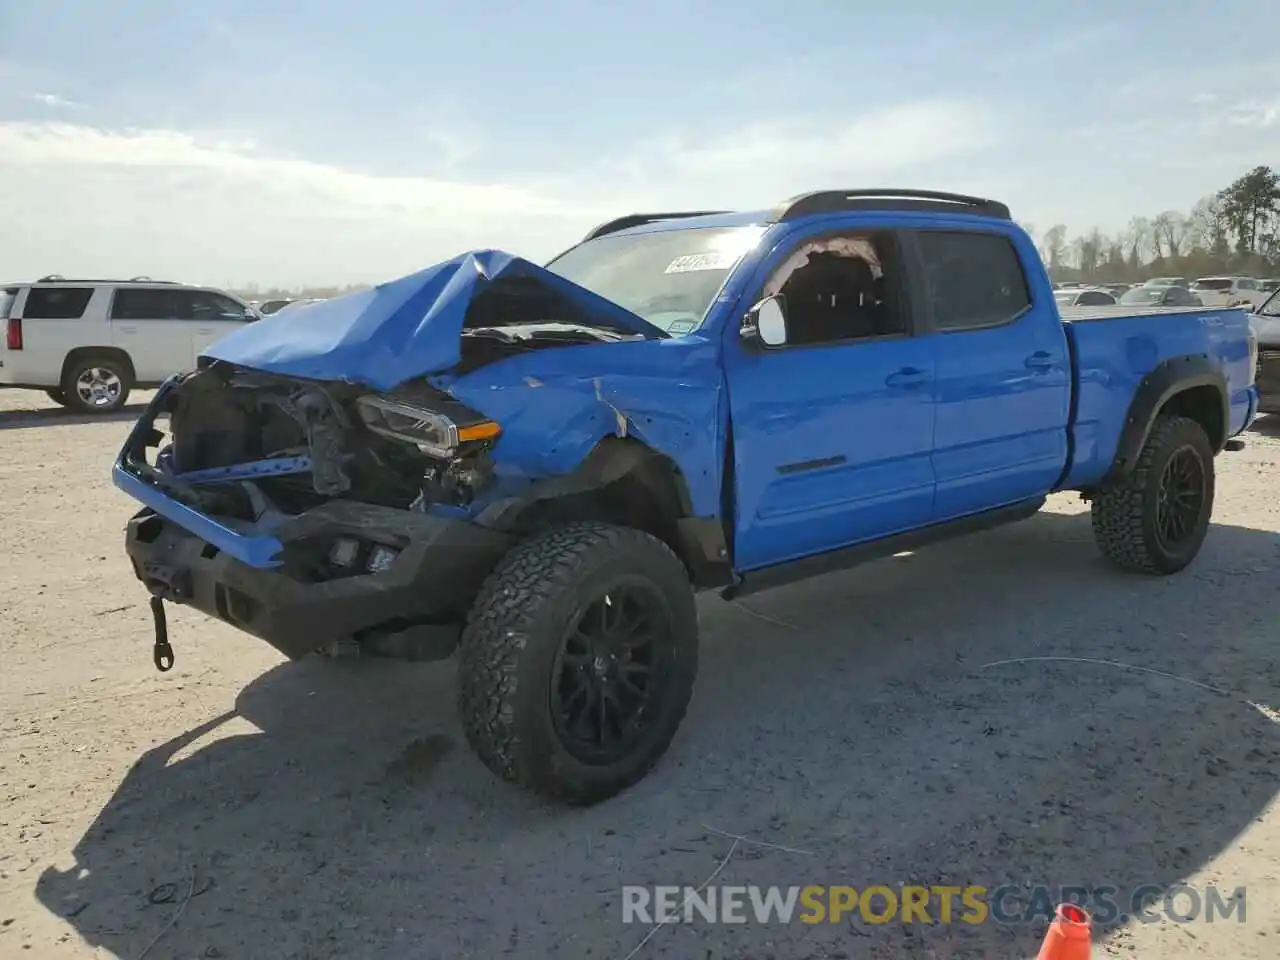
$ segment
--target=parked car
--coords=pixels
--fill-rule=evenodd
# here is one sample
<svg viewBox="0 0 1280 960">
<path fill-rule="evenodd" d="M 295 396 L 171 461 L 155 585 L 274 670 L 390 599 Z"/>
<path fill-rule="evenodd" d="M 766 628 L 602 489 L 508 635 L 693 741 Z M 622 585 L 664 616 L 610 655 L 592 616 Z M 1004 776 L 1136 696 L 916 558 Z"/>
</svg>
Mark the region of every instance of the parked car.
<svg viewBox="0 0 1280 960">
<path fill-rule="evenodd" d="M 1142 284 L 1142 286 L 1151 287 L 1176 286 L 1187 287 L 1188 283 L 1187 279 L 1183 277 L 1158 277 L 1149 279 Z"/>
<path fill-rule="evenodd" d="M 1269 295 L 1280 289 L 1280 279 L 1258 280 L 1258 290 Z"/>
<path fill-rule="evenodd" d="M 1258 341 L 1258 361 L 1255 378 L 1260 396 L 1260 411 L 1266 413 L 1280 413 L 1280 290 L 1270 296 L 1250 317 L 1252 328 Z"/>
<path fill-rule="evenodd" d="M 1260 290 L 1256 280 L 1246 277 L 1208 277 L 1197 279 L 1191 286 L 1190 290 L 1200 298 L 1207 307 L 1234 306 L 1242 306 L 1251 310 L 1261 305 L 1267 298 L 1267 294 Z"/>
<path fill-rule="evenodd" d="M 457 653 L 460 720 L 470 744 L 494 773 L 570 803 L 595 803 L 638 782 L 666 751 L 688 706 L 699 655 L 694 590 L 717 588 L 731 598 L 1035 514 L 1053 491 L 1079 491 L 1089 502 L 1099 551 L 1120 568 L 1164 576 L 1184 569 L 1198 555 L 1212 515 L 1215 459 L 1255 417 L 1254 340 L 1244 311 L 1151 313 L 1083 310 L 1064 323 L 1035 244 L 998 201 L 920 191 L 819 191 L 756 213 L 636 213 L 602 225 L 544 267 L 492 249 L 463 255 L 392 282 L 310 307 L 308 324 L 270 317 L 207 348 L 203 368 L 165 383 L 124 444 L 113 467 L 114 483 L 144 506 L 128 523 L 124 548 L 152 597 L 157 667 L 174 666 L 164 618 L 166 601 L 188 604 L 299 659 L 321 648 L 427 660 Z"/>
<path fill-rule="evenodd" d="M 294 302 L 294 298 L 277 298 L 262 301 L 257 307 L 259 313 L 263 316 L 269 316 L 275 313 Z"/>
<path fill-rule="evenodd" d="M 1186 288 L 1181 286 L 1165 285 L 1149 286 L 1145 284 L 1131 289 L 1121 296 L 1118 301 L 1121 305 L 1171 307 L 1200 307 L 1204 305 L 1198 295 L 1192 293 Z"/>
<path fill-rule="evenodd" d="M 1100 285 L 1100 288 L 1108 291 L 1117 299 L 1133 287 L 1133 284 L 1123 283 L 1108 283 Z"/>
<path fill-rule="evenodd" d="M 49 277 L 36 282 L 6 286 L 0 294 L 0 317 L 7 327 L 4 346 L 0 353 L 0 386 L 42 389 L 55 401 L 77 412 L 109 414 L 125 404 L 133 387 L 155 386 L 171 374 L 191 368 L 201 352 L 219 338 L 260 317 L 247 303 L 221 289 L 147 280 L 79 280 Z"/>
<path fill-rule="evenodd" d="M 1116 304 L 1117 300 L 1113 294 L 1106 290 L 1095 288 L 1093 289 L 1060 290 L 1055 293 L 1055 301 L 1059 307 L 1092 306 L 1111 306 Z"/>
<path fill-rule="evenodd" d="M 290 301 L 276 311 L 277 313 L 282 311 L 294 309 L 316 303 L 323 302 L 323 298 L 299 298 Z"/>
</svg>

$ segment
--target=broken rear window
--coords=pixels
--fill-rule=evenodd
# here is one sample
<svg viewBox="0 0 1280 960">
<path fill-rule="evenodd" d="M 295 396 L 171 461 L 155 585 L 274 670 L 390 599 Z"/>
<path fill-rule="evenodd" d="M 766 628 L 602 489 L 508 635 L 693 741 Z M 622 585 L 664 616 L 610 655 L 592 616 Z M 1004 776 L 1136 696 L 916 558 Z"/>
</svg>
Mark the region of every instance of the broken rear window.
<svg viewBox="0 0 1280 960">
<path fill-rule="evenodd" d="M 691 228 L 632 235 L 608 235 L 577 246 L 546 266 L 548 270 L 622 306 L 675 336 L 687 333 L 699 327 L 730 271 L 763 234 L 760 227 L 736 227 L 732 228 Z"/>
</svg>

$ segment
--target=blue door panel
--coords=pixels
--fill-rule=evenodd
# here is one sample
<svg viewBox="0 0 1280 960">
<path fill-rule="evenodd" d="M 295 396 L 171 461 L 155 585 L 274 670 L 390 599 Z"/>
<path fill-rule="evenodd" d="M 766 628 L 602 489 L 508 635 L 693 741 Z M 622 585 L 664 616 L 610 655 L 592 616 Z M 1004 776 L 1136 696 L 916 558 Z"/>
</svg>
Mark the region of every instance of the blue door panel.
<svg viewBox="0 0 1280 960">
<path fill-rule="evenodd" d="M 759 352 L 735 343 L 726 351 L 735 449 L 736 503 L 735 567 L 747 571 L 927 524 L 933 506 L 933 465 L 930 457 L 933 431 L 932 348 L 928 339 L 901 338 Z M 907 366 L 924 373 L 918 384 L 894 387 L 886 381 Z"/>
<path fill-rule="evenodd" d="M 1036 253 L 1025 236 L 993 228 L 989 231 L 945 231 L 946 239 L 926 231 L 917 232 L 934 326 L 935 360 L 933 462 L 936 487 L 933 522 L 941 522 L 1046 494 L 1057 483 L 1067 462 L 1072 375 L 1066 334 L 1046 285 L 1029 282 L 1026 264 L 1035 263 Z"/>
<path fill-rule="evenodd" d="M 1014 322 L 990 329 L 937 334 L 936 408 L 933 459 L 937 486 L 934 519 L 941 521 L 1043 494 L 1054 486 L 1066 461 L 1071 384 L 1065 337 L 1053 312 L 1034 308 Z"/>
</svg>

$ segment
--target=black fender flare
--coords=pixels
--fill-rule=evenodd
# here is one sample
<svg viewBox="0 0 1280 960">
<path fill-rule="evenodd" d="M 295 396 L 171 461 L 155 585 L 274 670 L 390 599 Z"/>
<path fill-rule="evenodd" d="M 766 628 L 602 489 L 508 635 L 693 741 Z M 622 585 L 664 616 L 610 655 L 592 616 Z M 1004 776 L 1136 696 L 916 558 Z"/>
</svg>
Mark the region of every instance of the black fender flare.
<svg viewBox="0 0 1280 960">
<path fill-rule="evenodd" d="M 661 511 L 665 538 L 688 566 L 696 586 L 723 586 L 732 580 L 726 527 L 721 517 L 695 517 L 686 479 L 675 462 L 668 456 L 635 439 L 606 436 L 600 440 L 577 467 L 567 475 L 542 479 L 519 495 L 498 500 L 486 507 L 473 520 L 477 525 L 504 532 L 515 532 L 524 512 L 542 502 L 588 494 L 631 475 L 641 478 L 664 506 Z"/>
<path fill-rule="evenodd" d="M 1215 388 L 1221 406 L 1221 422 L 1223 426 L 1221 436 L 1211 436 L 1210 441 L 1215 453 L 1220 452 L 1225 441 L 1229 419 L 1229 404 L 1227 382 L 1220 368 L 1211 361 L 1206 353 L 1167 358 L 1140 380 L 1129 407 L 1112 463 L 1104 482 L 1120 479 L 1132 472 L 1160 412 L 1173 397 L 1190 389 L 1207 386 Z"/>
</svg>

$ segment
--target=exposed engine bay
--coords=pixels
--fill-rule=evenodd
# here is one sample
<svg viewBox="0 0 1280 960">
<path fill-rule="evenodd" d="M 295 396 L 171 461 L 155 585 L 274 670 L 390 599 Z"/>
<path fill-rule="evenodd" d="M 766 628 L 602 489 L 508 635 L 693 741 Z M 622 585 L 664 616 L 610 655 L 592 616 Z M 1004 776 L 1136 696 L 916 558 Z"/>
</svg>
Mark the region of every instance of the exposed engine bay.
<svg viewBox="0 0 1280 960">
<path fill-rule="evenodd" d="M 379 394 L 357 384 L 284 377 L 213 360 L 185 378 L 168 403 L 170 443 L 158 452 L 153 479 L 203 513 L 255 523 L 270 513 L 296 515 L 335 498 L 398 509 L 421 510 L 434 503 L 464 505 L 489 481 L 493 466 L 488 454 L 502 429 L 421 377 Z M 644 338 L 577 315 L 582 312 L 533 280 L 504 277 L 471 302 L 461 336 L 459 374 L 533 350 Z"/>
<path fill-rule="evenodd" d="M 169 410 L 170 445 L 160 451 L 155 466 L 197 502 L 191 504 L 210 514 L 250 521 L 260 519 L 266 509 L 295 515 L 336 497 L 382 506 L 408 510 L 432 502 L 463 502 L 486 466 L 488 442 L 472 443 L 457 441 L 456 430 L 485 420 L 425 383 L 406 386 L 392 394 L 374 395 L 355 385 L 309 383 L 213 364 L 185 378 Z M 218 482 L 217 468 L 238 468 L 227 472 L 226 482 Z M 279 463 L 279 472 L 266 466 Z"/>
</svg>

